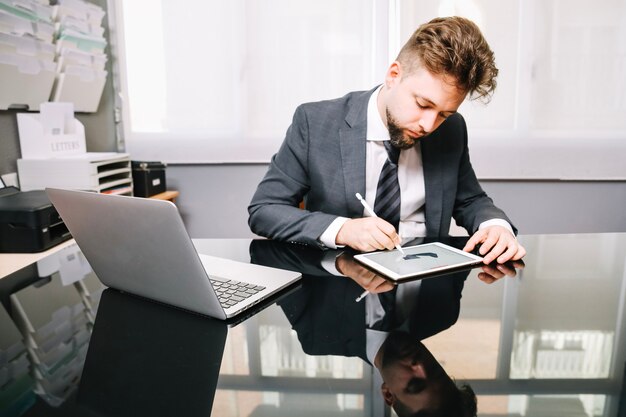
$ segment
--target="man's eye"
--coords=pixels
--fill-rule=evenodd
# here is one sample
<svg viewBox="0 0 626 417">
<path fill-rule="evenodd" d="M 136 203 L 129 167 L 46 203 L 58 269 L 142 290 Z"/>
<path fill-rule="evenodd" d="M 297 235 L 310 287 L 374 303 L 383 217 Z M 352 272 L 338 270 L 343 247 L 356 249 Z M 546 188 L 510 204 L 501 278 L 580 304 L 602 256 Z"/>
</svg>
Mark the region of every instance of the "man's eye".
<svg viewBox="0 0 626 417">
<path fill-rule="evenodd" d="M 407 385 L 405 391 L 410 394 L 416 394 L 422 391 L 426 388 L 426 380 L 418 378 L 412 378 Z"/>
</svg>

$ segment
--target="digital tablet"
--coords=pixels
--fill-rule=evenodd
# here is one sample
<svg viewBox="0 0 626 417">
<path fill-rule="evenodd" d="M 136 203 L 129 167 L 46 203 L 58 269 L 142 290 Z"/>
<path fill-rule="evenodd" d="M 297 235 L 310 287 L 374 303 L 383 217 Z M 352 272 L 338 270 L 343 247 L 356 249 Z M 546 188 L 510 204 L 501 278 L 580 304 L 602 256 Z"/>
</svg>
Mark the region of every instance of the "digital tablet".
<svg viewBox="0 0 626 417">
<path fill-rule="evenodd" d="M 354 258 L 367 266 L 396 281 L 411 278 L 460 269 L 466 267 L 470 267 L 482 263 L 483 258 L 460 250 L 442 243 L 436 242 L 403 248 L 405 256 L 398 250 L 377 252 L 355 255 Z"/>
</svg>

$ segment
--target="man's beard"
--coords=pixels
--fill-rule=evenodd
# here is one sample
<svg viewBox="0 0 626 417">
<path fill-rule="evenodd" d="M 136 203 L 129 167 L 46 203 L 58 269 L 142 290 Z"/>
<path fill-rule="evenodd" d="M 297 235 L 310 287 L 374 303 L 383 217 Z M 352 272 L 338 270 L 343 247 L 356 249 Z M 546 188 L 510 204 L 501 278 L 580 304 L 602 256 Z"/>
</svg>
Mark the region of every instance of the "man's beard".
<svg viewBox="0 0 626 417">
<path fill-rule="evenodd" d="M 414 146 L 417 140 L 404 134 L 403 130 L 399 127 L 395 119 L 391 114 L 388 108 L 386 109 L 387 127 L 390 137 L 390 141 L 393 146 L 400 149 L 408 149 Z"/>
</svg>

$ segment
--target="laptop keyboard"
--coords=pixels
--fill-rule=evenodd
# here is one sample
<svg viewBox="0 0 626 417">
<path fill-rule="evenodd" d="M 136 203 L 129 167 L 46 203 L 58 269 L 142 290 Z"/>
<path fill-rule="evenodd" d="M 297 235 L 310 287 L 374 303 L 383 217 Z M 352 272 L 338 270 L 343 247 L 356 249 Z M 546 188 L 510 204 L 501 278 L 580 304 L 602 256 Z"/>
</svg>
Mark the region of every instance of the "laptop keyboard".
<svg viewBox="0 0 626 417">
<path fill-rule="evenodd" d="M 226 309 L 236 304 L 265 289 L 266 287 L 238 281 L 225 279 L 217 277 L 211 277 L 210 281 L 217 295 L 220 302 Z"/>
</svg>

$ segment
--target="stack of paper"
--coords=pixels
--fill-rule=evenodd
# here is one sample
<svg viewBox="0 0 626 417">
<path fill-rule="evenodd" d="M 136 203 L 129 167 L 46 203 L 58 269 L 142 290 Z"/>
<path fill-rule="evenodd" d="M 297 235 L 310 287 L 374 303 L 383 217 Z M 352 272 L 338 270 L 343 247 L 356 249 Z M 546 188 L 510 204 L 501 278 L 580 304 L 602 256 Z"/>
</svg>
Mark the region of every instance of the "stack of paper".
<svg viewBox="0 0 626 417">
<path fill-rule="evenodd" d="M 107 77 L 105 49 L 107 45 L 102 24 L 105 13 L 102 8 L 82 0 L 58 0 L 56 6 L 49 6 L 45 0 L 0 0 L 0 109 L 16 108 L 38 110 L 41 103 L 50 101 L 74 103 L 74 110 L 82 112 L 96 112 Z"/>
<path fill-rule="evenodd" d="M 102 21 L 105 14 L 102 8 L 81 0 L 60 0 L 55 10 L 56 50 L 57 74 L 51 101 L 68 102 L 73 102 L 75 111 L 88 112 L 93 112 L 97 111 L 103 89 L 106 81 L 107 73 L 105 69 L 106 59 L 105 50 L 107 43 L 103 35 Z"/>
<path fill-rule="evenodd" d="M 38 110 L 40 103 L 48 101 L 51 94 L 55 78 L 56 70 L 55 58 L 56 50 L 53 40 L 55 29 L 53 23 L 54 8 L 34 0 L 0 0 L 0 110 L 11 108 L 25 108 L 31 110 Z"/>
</svg>

